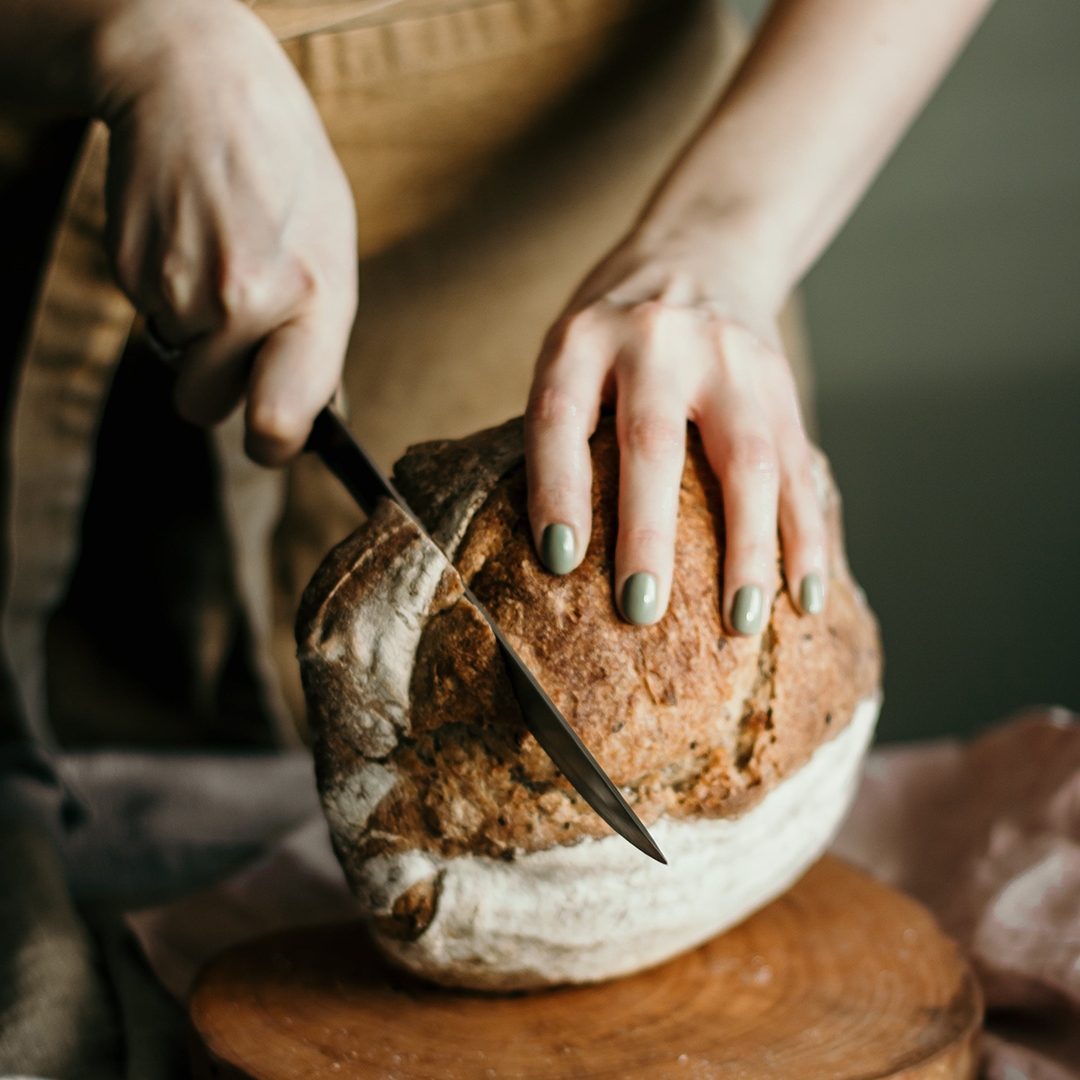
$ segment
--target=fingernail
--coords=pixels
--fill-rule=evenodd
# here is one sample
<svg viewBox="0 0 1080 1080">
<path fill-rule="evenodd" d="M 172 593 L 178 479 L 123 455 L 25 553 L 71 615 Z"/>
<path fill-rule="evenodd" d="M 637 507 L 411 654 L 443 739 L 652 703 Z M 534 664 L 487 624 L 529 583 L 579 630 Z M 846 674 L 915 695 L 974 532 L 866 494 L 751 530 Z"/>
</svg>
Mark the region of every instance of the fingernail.
<svg viewBox="0 0 1080 1080">
<path fill-rule="evenodd" d="M 550 524 L 544 530 L 540 552 L 543 563 L 553 573 L 559 575 L 568 574 L 575 566 L 576 544 L 574 531 L 571 526 L 564 524 Z"/>
<path fill-rule="evenodd" d="M 762 629 L 765 612 L 762 589 L 756 585 L 744 585 L 737 590 L 733 600 L 731 615 L 731 622 L 736 633 L 749 636 L 759 633 Z"/>
<path fill-rule="evenodd" d="M 622 595 L 622 608 L 624 616 L 629 622 L 646 626 L 655 620 L 658 601 L 658 588 L 656 576 L 646 572 L 638 572 L 631 575 L 624 584 Z"/>
<path fill-rule="evenodd" d="M 817 616 L 823 609 L 824 603 L 824 587 L 820 576 L 814 571 L 804 576 L 800 585 L 799 594 L 799 604 L 804 613 Z"/>
</svg>

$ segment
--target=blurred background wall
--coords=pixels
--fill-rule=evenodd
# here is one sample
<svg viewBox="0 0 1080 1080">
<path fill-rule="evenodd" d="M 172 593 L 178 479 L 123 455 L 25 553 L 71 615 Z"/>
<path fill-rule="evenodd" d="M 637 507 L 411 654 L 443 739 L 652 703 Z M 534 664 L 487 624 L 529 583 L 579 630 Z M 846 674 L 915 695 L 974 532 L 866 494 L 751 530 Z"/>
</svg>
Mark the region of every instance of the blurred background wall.
<svg viewBox="0 0 1080 1080">
<path fill-rule="evenodd" d="M 1000 0 L 847 227 L 805 282 L 806 304 L 818 382 L 821 436 L 843 492 L 851 564 L 881 620 L 886 654 L 886 700 L 880 731 L 882 740 L 970 732 L 1027 703 L 1058 703 L 1080 710 L 1080 4 L 1075 0 Z M 762 5 L 746 0 L 743 11 L 752 21 Z"/>
</svg>

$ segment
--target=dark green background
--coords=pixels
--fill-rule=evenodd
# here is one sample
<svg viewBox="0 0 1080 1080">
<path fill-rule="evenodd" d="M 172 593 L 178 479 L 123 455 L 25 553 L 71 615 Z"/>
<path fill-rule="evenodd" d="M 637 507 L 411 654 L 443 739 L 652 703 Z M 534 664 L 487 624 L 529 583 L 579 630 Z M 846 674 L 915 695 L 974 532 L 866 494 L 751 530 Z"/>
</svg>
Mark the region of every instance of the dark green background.
<svg viewBox="0 0 1080 1080">
<path fill-rule="evenodd" d="M 806 281 L 806 301 L 818 381 L 821 433 L 844 495 L 850 560 L 882 623 L 886 654 L 886 703 L 879 732 L 883 740 L 972 731 L 1026 703 L 1055 703 L 1080 709 L 1080 86 L 1080 4 L 1073 0 L 1001 0 L 842 234 Z"/>
</svg>

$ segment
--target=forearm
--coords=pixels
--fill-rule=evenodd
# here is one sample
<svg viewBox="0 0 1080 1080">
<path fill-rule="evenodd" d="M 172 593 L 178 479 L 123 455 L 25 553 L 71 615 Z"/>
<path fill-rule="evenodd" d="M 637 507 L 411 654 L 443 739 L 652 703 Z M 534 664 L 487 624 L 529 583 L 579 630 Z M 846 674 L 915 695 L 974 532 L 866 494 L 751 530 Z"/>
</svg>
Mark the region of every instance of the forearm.
<svg viewBox="0 0 1080 1080">
<path fill-rule="evenodd" d="M 829 242 L 988 7 L 991 0 L 778 0 L 742 67 L 701 132 L 674 167 L 648 207 L 639 231 L 649 245 L 713 244 L 721 259 L 734 257 L 777 306 Z M 731 248 L 735 255 L 719 255 L 722 247 Z"/>
</svg>

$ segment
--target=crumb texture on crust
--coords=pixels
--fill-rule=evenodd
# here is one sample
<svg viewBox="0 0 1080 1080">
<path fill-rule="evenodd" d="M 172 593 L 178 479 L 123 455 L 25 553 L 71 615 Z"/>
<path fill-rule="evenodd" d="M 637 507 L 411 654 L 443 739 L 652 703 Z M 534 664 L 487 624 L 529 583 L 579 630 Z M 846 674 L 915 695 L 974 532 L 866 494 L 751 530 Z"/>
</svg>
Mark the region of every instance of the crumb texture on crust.
<svg viewBox="0 0 1080 1080">
<path fill-rule="evenodd" d="M 878 711 L 877 698 L 859 703 L 853 719 L 837 737 L 819 746 L 808 762 L 740 818 L 663 819 L 653 831 L 670 863 L 658 865 L 614 835 L 527 854 L 513 861 L 473 855 L 449 858 L 415 852 L 378 857 L 368 862 L 357 892 L 372 906 L 372 933 L 381 950 L 398 965 L 439 984 L 497 991 L 530 990 L 567 983 L 586 983 L 624 976 L 667 960 L 725 931 L 788 889 L 825 850 L 852 802 Z M 425 921 L 417 933 L 417 911 Z"/>
<path fill-rule="evenodd" d="M 638 628 L 622 622 L 613 604 L 611 584 L 617 520 L 618 449 L 612 421 L 604 419 L 593 439 L 593 532 L 585 560 L 573 574 L 555 578 L 537 560 L 528 526 L 520 419 L 467 438 L 412 447 L 394 469 L 397 485 L 454 565 L 389 502 L 327 557 L 306 591 L 297 624 L 300 661 L 313 731 L 319 782 L 338 851 L 353 885 L 370 891 L 375 863 L 402 868 L 395 856 L 483 856 L 507 860 L 608 835 L 608 829 L 561 777 L 524 727 L 491 632 L 462 592 L 469 584 L 646 823 L 735 818 L 745 814 L 849 723 L 859 702 L 877 696 L 881 665 L 876 623 L 845 562 L 838 496 L 823 455 L 815 456 L 815 478 L 830 537 L 827 607 L 820 616 L 800 618 L 782 587 L 775 596 L 769 626 L 755 638 L 725 638 L 719 613 L 724 524 L 720 492 L 692 425 L 680 494 L 677 563 L 669 610 L 658 625 Z M 405 941 L 436 905 L 426 885 L 404 902 Z M 426 872 L 393 889 L 395 897 L 431 875 Z"/>
</svg>

